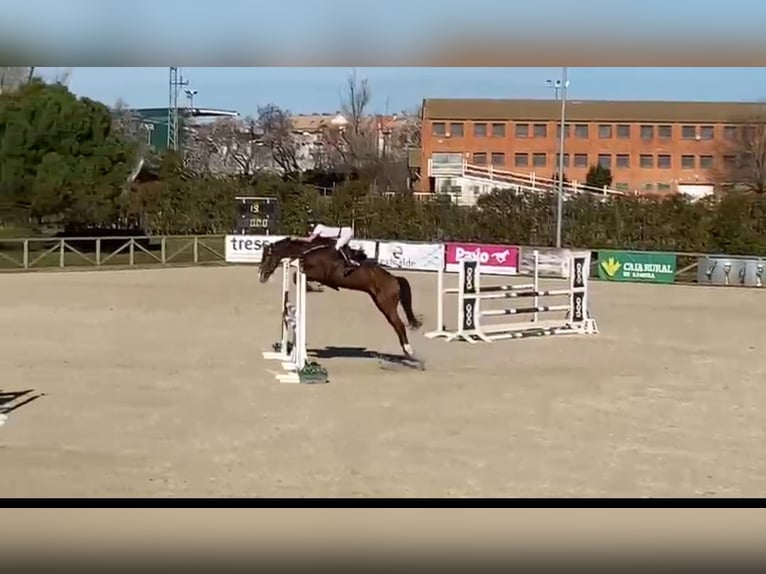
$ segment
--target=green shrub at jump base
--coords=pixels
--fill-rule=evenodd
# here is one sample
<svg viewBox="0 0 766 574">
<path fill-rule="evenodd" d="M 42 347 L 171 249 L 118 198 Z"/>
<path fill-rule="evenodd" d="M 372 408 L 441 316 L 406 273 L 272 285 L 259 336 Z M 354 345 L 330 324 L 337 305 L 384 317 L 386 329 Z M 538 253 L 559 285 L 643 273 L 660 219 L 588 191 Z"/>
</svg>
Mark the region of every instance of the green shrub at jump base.
<svg viewBox="0 0 766 574">
<path fill-rule="evenodd" d="M 674 283 L 677 265 L 677 258 L 675 254 L 661 253 L 651 253 L 620 251 L 598 251 L 598 275 L 600 279 L 612 281 L 661 283 Z"/>
</svg>

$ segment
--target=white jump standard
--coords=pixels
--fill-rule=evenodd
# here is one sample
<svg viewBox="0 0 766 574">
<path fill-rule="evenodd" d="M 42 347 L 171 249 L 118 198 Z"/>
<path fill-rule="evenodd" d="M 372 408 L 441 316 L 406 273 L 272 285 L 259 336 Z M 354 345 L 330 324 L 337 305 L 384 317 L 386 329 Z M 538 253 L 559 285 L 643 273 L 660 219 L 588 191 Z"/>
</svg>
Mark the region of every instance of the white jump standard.
<svg viewBox="0 0 766 574">
<path fill-rule="evenodd" d="M 439 308 L 438 317 L 440 330 L 425 334 L 430 338 L 444 337 L 447 341 L 460 340 L 472 343 L 538 336 L 576 334 L 596 334 L 598 330 L 595 320 L 590 317 L 588 310 L 588 291 L 589 253 L 577 253 L 570 258 L 569 289 L 539 290 L 539 255 L 535 251 L 534 283 L 521 285 L 502 285 L 481 287 L 480 264 L 476 261 L 462 261 L 459 270 L 459 287 L 455 289 L 443 289 L 443 281 L 441 272 L 439 278 Z M 458 323 L 456 331 L 447 331 L 443 323 L 443 295 L 454 293 L 458 295 Z M 482 310 L 481 300 L 520 298 L 533 298 L 533 306 Z M 512 324 L 483 324 L 482 317 L 491 317 L 521 314 L 534 314 L 531 324 L 518 323 Z M 538 313 L 565 312 L 566 316 L 561 325 L 549 326 L 538 326 Z M 539 297 L 567 297 L 561 304 L 539 304 Z"/>
<path fill-rule="evenodd" d="M 276 375 L 277 380 L 284 383 L 326 382 L 326 373 L 316 365 L 308 365 L 306 339 L 306 298 L 307 286 L 306 277 L 300 261 L 292 261 L 285 259 L 282 263 L 282 307 L 280 337 L 279 342 L 274 345 L 275 351 L 262 353 L 265 359 L 282 361 L 282 367 L 287 373 Z M 291 269 L 295 269 L 296 273 L 295 282 L 295 304 L 290 302 Z M 315 376 L 324 374 L 324 381 L 321 376 Z"/>
</svg>

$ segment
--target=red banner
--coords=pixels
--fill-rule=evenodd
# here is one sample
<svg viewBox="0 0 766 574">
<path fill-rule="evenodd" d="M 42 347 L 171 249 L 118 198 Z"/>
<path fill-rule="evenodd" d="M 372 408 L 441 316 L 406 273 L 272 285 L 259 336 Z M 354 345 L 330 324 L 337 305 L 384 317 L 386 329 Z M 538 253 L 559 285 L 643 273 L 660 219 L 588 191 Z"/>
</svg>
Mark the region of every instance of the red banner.
<svg viewBox="0 0 766 574">
<path fill-rule="evenodd" d="M 511 275 L 516 275 L 518 271 L 520 250 L 518 246 L 468 243 L 446 243 L 446 262 L 445 271 L 454 272 L 458 271 L 460 262 L 464 260 L 477 260 L 480 264 L 482 273 L 488 274 Z"/>
</svg>

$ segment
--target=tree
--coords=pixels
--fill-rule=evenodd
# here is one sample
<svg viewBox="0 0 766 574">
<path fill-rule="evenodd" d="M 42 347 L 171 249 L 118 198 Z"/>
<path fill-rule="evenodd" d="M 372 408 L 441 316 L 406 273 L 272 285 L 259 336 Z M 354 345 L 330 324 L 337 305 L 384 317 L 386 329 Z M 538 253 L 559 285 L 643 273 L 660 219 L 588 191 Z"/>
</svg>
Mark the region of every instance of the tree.
<svg viewBox="0 0 766 574">
<path fill-rule="evenodd" d="M 185 152 L 185 164 L 189 170 L 196 174 L 223 175 L 237 175 L 249 180 L 262 170 L 271 166 L 269 151 L 264 148 L 254 118 L 248 117 L 243 120 L 236 118 L 220 118 L 209 124 L 194 128 Z"/>
<path fill-rule="evenodd" d="M 596 165 L 592 165 L 589 169 L 586 176 L 586 185 L 596 188 L 610 187 L 613 181 L 613 177 L 610 169 L 598 164 Z"/>
<path fill-rule="evenodd" d="M 409 179 L 413 176 L 409 168 L 409 151 L 420 145 L 421 109 L 390 116 L 382 116 L 369 113 L 372 91 L 367 79 L 358 77 L 355 71 L 347 77 L 345 91 L 341 93 L 340 103 L 341 115 L 345 122 L 327 125 L 323 137 L 327 167 L 339 173 L 354 174 L 367 180 L 373 188 L 405 189 Z"/>
<path fill-rule="evenodd" d="M 33 80 L 17 90 L 0 96 L 0 202 L 7 207 L 22 209 L 27 218 L 55 220 L 64 225 L 113 224 L 119 220 L 125 184 L 135 165 L 136 149 L 117 134 L 111 112 L 105 105 L 86 98 L 77 99 L 64 85 L 48 85 L 39 80 Z"/>
<path fill-rule="evenodd" d="M 734 129 L 734 137 L 725 144 L 723 151 L 724 165 L 718 176 L 720 183 L 728 185 L 733 185 L 744 190 L 760 194 L 766 193 L 766 108 L 761 112 L 757 112 L 737 125 Z"/>
<path fill-rule="evenodd" d="M 346 90 L 340 97 L 340 113 L 344 121 L 340 124 L 332 124 L 326 127 L 323 137 L 330 165 L 337 171 L 364 173 L 374 178 L 378 162 L 378 132 L 375 118 L 370 117 L 367 112 L 371 97 L 371 90 L 367 78 L 359 79 L 355 71 L 347 77 Z"/>
<path fill-rule="evenodd" d="M 258 108 L 255 127 L 259 130 L 262 144 L 269 152 L 272 160 L 288 178 L 294 179 L 300 170 L 299 161 L 299 151 L 300 145 L 294 131 L 292 120 L 289 112 L 273 104 L 269 104 Z"/>
</svg>

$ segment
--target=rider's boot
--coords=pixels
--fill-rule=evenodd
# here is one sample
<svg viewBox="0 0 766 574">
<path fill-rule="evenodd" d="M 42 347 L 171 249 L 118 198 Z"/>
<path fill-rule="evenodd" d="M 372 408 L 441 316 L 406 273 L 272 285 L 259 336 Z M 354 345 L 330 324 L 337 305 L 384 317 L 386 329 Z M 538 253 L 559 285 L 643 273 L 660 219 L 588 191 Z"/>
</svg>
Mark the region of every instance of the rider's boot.
<svg viewBox="0 0 766 574">
<path fill-rule="evenodd" d="M 358 267 L 359 267 L 359 263 L 350 259 L 344 248 L 338 249 L 343 259 L 345 264 L 344 269 L 344 276 L 350 273 Z"/>
</svg>

